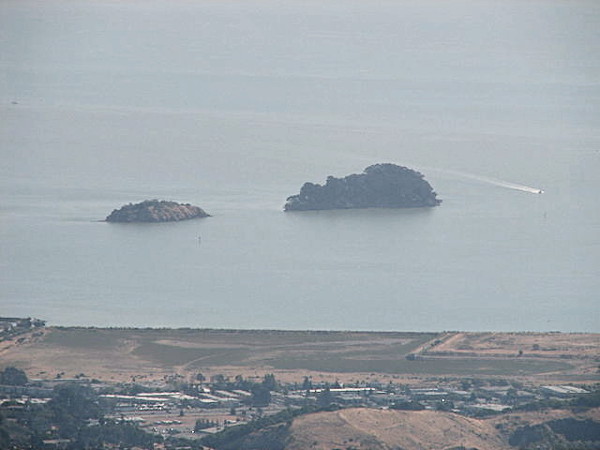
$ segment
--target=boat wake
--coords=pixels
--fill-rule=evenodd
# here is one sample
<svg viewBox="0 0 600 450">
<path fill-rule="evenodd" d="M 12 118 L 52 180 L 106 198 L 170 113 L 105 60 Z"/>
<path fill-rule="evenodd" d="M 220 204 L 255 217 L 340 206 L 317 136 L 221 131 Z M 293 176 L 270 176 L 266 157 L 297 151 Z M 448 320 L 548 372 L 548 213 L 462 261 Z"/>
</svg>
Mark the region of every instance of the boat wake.
<svg viewBox="0 0 600 450">
<path fill-rule="evenodd" d="M 484 176 L 477 175 L 458 171 L 441 169 L 433 169 L 433 170 L 452 175 L 459 177 L 481 182 L 497 186 L 520 191 L 535 194 L 541 194 L 545 192 L 542 189 L 525 185 L 514 183 L 507 181 Z"/>
</svg>

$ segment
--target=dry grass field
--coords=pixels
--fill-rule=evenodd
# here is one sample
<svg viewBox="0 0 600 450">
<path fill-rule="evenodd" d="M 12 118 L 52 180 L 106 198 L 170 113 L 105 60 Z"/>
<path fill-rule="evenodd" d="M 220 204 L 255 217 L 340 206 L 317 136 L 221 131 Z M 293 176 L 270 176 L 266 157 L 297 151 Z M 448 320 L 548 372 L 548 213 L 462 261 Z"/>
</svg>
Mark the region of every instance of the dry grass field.
<svg viewBox="0 0 600 450">
<path fill-rule="evenodd" d="M 600 350 L 600 334 L 580 333 L 565 334 L 561 333 L 454 333 L 434 348 L 436 352 L 430 351 L 430 354 L 441 354 L 445 353 L 457 356 L 467 356 L 471 355 L 483 357 L 498 356 L 513 357 L 521 352 L 525 356 L 529 357 L 569 359 L 573 358 L 584 359 L 588 358 L 593 359 L 598 358 Z"/>
<path fill-rule="evenodd" d="M 498 450 L 515 448 L 507 444 L 507 435 L 519 427 L 526 425 L 533 425 L 552 420 L 575 417 L 571 411 L 563 410 L 549 410 L 541 412 L 520 412 L 516 414 L 506 414 L 488 419 L 471 418 L 447 412 L 433 411 L 400 411 L 360 408 L 323 412 L 299 417 L 292 423 L 290 444 L 286 448 L 292 450 L 310 449 L 321 450 L 338 448 L 343 449 L 348 448 L 382 450 L 397 448 L 409 450 L 439 450 L 453 447 L 476 448 L 482 450 Z M 596 408 L 577 415 L 578 419 L 600 420 L 600 410 Z"/>
<path fill-rule="evenodd" d="M 498 361 L 505 360 L 522 360 L 544 362 L 562 362 L 572 366 L 567 370 L 549 371 L 539 376 L 540 380 L 546 378 L 550 381 L 558 382 L 561 378 L 565 382 L 598 382 L 600 373 L 600 334 L 588 333 L 459 333 L 448 334 L 434 345 L 430 345 L 421 349 L 421 353 L 428 358 L 469 361 L 473 360 L 488 359 Z"/>
<path fill-rule="evenodd" d="M 347 448 L 352 447 L 360 449 L 386 450 L 392 448 L 415 449 L 444 449 L 450 442 L 454 446 L 463 446 L 467 448 L 490 449 L 510 449 L 499 437 L 492 423 L 453 414 L 430 411 L 399 411 L 358 408 L 307 415 L 295 420 L 291 430 L 292 442 L 287 448 L 297 450 L 312 448 L 317 449 Z"/>
<path fill-rule="evenodd" d="M 108 381 L 159 380 L 172 374 L 191 375 L 200 372 L 207 376 L 222 374 L 229 376 L 260 377 L 272 371 L 281 381 L 299 381 L 305 376 L 312 376 L 314 380 L 350 382 L 375 379 L 407 383 L 420 383 L 431 377 L 518 377 L 541 382 L 598 382 L 600 378 L 598 367 L 600 360 L 600 334 L 522 333 L 443 333 L 348 332 L 152 329 L 46 328 L 40 333 L 22 335 L 16 340 L 0 342 L 0 366 L 12 365 L 24 369 L 31 378 L 53 378 L 60 373 L 65 379 L 83 373 L 89 377 Z M 419 355 L 416 360 L 406 360 L 409 354 Z"/>
</svg>

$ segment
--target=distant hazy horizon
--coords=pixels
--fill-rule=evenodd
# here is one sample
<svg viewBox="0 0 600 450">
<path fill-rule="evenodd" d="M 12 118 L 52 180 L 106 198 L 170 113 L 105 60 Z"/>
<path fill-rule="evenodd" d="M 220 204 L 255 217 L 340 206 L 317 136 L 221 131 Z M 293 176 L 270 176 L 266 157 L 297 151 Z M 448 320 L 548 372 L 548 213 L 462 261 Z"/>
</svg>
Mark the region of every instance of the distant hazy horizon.
<svg viewBox="0 0 600 450">
<path fill-rule="evenodd" d="M 158 0 L 137 1 L 5 0 L 0 7 L 0 316 L 36 316 L 58 325 L 299 329 L 552 331 L 599 332 L 600 252 L 600 53 L 600 3 L 591 1 L 443 0 L 411 2 L 403 0 L 262 1 Z M 391 162 L 422 171 L 443 201 L 440 207 L 414 210 L 372 210 L 282 213 L 284 202 L 307 181 L 323 183 L 328 175 L 344 176 L 379 162 Z M 168 224 L 126 225 L 98 222 L 123 204 L 156 198 L 198 204 L 214 217 Z"/>
</svg>

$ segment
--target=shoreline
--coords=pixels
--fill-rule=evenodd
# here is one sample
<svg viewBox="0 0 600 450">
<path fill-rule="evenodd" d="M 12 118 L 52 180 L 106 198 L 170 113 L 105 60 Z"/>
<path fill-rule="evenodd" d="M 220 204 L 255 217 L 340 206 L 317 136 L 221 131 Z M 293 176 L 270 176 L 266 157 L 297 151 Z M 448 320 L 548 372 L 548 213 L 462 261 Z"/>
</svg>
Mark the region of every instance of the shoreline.
<svg viewBox="0 0 600 450">
<path fill-rule="evenodd" d="M 421 331 L 407 330 L 372 330 L 350 329 L 312 329 L 308 328 L 304 329 L 300 328 L 289 329 L 279 328 L 249 328 L 205 327 L 193 327 L 183 326 L 179 327 L 165 326 L 150 326 L 146 327 L 138 326 L 116 326 L 74 325 L 65 325 L 49 324 L 47 328 L 64 329 L 74 329 L 121 330 L 142 331 L 146 330 L 165 331 L 189 331 L 243 333 L 313 333 L 317 334 L 342 333 L 392 334 L 415 334 L 450 333 L 487 334 L 511 334 L 522 335 L 538 334 L 543 335 L 547 334 L 566 335 L 592 335 L 596 334 L 600 336 L 600 331 L 564 331 L 556 330 L 546 331 L 524 330 L 515 331 L 499 330 L 425 330 Z"/>
<path fill-rule="evenodd" d="M 588 334 L 596 334 L 600 335 L 600 330 L 596 331 L 590 330 L 562 330 L 554 329 L 550 330 L 520 329 L 516 330 L 506 329 L 427 329 L 421 330 L 409 329 L 405 330 L 397 329 L 376 329 L 344 328 L 296 328 L 248 327 L 250 328 L 211 326 L 170 326 L 118 325 L 114 326 L 110 325 L 61 324 L 60 323 L 44 320 L 48 328 L 67 329 L 87 329 L 110 330 L 179 330 L 233 332 L 243 332 L 260 333 L 264 332 L 291 333 L 370 333 L 374 334 L 397 333 L 423 334 L 440 333 L 468 333 L 472 334 L 481 333 L 520 334 L 565 334 L 569 335 Z M 6 318 L 0 317 L 0 322 Z M 38 319 L 31 317 L 32 321 Z"/>
</svg>

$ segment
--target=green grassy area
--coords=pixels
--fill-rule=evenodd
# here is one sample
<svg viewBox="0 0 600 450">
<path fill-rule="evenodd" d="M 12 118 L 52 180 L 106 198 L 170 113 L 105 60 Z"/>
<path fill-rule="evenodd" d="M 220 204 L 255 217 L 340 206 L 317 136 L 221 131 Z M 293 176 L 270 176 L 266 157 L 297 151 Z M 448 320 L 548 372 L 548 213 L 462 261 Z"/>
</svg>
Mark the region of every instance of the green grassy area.
<svg viewBox="0 0 600 450">
<path fill-rule="evenodd" d="M 64 345 L 87 345 L 90 337 L 107 339 L 113 342 L 121 340 L 149 341 L 158 340 L 179 340 L 194 343 L 225 342 L 232 345 L 240 344 L 253 345 L 294 345 L 335 343 L 340 342 L 382 343 L 388 340 L 408 340 L 416 342 L 425 342 L 440 335 L 440 333 L 402 332 L 326 331 L 300 330 L 293 331 L 281 330 L 248 330 L 169 328 L 94 328 L 72 327 L 50 327 L 51 334 L 45 339 L 51 339 L 53 343 Z"/>
<path fill-rule="evenodd" d="M 426 333 L 414 336 L 410 340 L 404 343 L 393 343 L 391 344 L 375 343 L 367 349 L 361 350 L 352 350 L 352 347 L 347 353 L 343 353 L 345 357 L 356 358 L 360 359 L 362 357 L 372 358 L 381 356 L 388 359 L 392 357 L 403 357 L 412 352 L 422 345 L 438 337 L 438 334 L 424 334 Z"/>
<path fill-rule="evenodd" d="M 204 339 L 204 348 L 200 342 L 194 342 L 199 346 L 187 347 L 155 342 L 151 340 L 143 340 L 132 353 L 137 356 L 167 366 L 189 364 L 195 366 L 242 365 L 262 363 L 270 366 L 284 355 L 293 354 L 319 356 L 326 354 L 341 356 L 345 358 L 384 357 L 403 357 L 424 343 L 436 337 L 435 333 L 415 336 L 406 342 L 390 344 L 373 339 L 361 340 L 351 333 L 337 334 L 337 341 L 332 342 L 333 335 L 325 335 L 329 338 L 324 343 L 319 340 L 308 342 L 297 333 L 287 333 L 282 335 L 274 342 L 264 342 L 264 336 L 254 334 L 246 335 L 243 342 L 246 346 L 235 346 L 240 342 L 236 339 L 219 339 L 220 346 L 207 346 L 210 340 Z M 262 339 L 252 339 L 251 336 L 257 336 Z M 352 334 L 353 340 L 347 339 Z M 247 360 L 252 355 L 252 361 Z"/>
<path fill-rule="evenodd" d="M 131 353 L 137 356 L 164 366 L 175 366 L 187 364 L 195 361 L 201 365 L 224 365 L 237 364 L 249 354 L 249 350 L 241 348 L 193 348 L 181 347 L 150 342 L 144 342 Z"/>
<path fill-rule="evenodd" d="M 44 344 L 52 346 L 53 345 L 72 348 L 96 350 L 109 350 L 118 347 L 122 340 L 122 336 L 117 333 L 113 333 L 103 329 L 71 328 L 53 328 L 50 333 L 44 337 Z"/>
<path fill-rule="evenodd" d="M 477 375 L 526 375 L 571 369 L 571 365 L 563 362 L 555 361 L 524 359 L 439 359 L 410 361 L 403 359 L 344 359 L 340 358 L 314 359 L 303 359 L 287 358 L 271 361 L 271 365 L 276 369 L 297 370 L 305 370 L 327 372 L 358 372 L 427 375 L 438 375 L 451 374 L 464 376 Z"/>
</svg>

